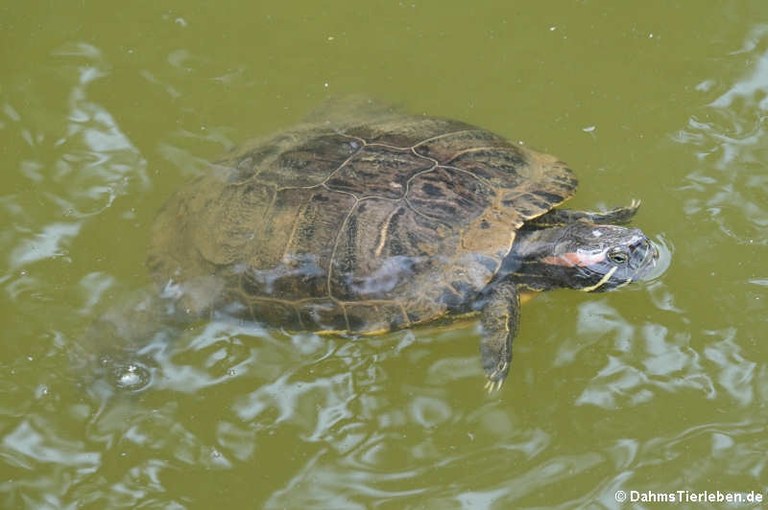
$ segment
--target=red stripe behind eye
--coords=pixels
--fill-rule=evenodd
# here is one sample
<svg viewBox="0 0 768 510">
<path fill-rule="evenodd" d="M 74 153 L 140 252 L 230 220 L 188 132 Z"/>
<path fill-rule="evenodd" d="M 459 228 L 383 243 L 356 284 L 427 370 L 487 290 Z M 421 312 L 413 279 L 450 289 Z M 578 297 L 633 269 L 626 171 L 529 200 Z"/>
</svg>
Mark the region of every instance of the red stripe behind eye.
<svg viewBox="0 0 768 510">
<path fill-rule="evenodd" d="M 556 256 L 550 256 L 543 258 L 544 263 L 568 267 L 578 266 L 581 267 L 590 266 L 603 260 L 602 254 L 596 254 L 573 252 L 569 252 Z"/>
</svg>

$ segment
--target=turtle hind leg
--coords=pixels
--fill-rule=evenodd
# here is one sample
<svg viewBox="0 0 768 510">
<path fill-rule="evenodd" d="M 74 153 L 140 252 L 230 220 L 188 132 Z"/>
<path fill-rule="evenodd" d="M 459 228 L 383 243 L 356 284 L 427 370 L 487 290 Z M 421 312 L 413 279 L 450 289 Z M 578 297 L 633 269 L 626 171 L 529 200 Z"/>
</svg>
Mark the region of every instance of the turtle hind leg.
<svg viewBox="0 0 768 510">
<path fill-rule="evenodd" d="M 491 289 L 483 305 L 481 313 L 481 321 L 483 332 L 480 348 L 482 365 L 486 375 L 487 381 L 485 387 L 489 394 L 498 391 L 506 378 L 509 370 L 512 356 L 512 342 L 517 332 L 519 315 L 520 299 L 516 286 L 513 282 L 502 282 Z"/>
<path fill-rule="evenodd" d="M 596 224 L 604 224 L 621 225 L 629 223 L 638 211 L 641 201 L 634 198 L 628 206 L 618 207 L 605 211 L 598 212 L 594 211 L 579 211 L 567 209 L 554 209 L 539 217 L 531 220 L 525 224 L 525 228 L 531 228 L 536 229 L 560 226 L 578 221 L 584 221 Z"/>
</svg>

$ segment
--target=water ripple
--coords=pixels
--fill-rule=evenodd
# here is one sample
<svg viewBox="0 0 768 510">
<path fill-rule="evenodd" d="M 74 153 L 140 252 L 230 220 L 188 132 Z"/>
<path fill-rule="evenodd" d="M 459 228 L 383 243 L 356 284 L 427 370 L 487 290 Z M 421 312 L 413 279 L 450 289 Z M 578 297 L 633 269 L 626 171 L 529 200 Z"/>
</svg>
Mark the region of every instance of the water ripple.
<svg viewBox="0 0 768 510">
<path fill-rule="evenodd" d="M 733 57 L 750 63 L 740 77 L 726 86 L 724 91 L 699 112 L 691 116 L 686 128 L 676 134 L 677 142 L 693 146 L 701 165 L 686 176 L 686 183 L 681 187 L 690 194 L 683 205 L 688 216 L 705 216 L 715 222 L 724 234 L 742 243 L 768 244 L 768 175 L 765 171 L 765 163 L 768 159 L 768 50 L 766 46 L 768 31 L 765 27 L 759 27 L 752 32 L 742 49 L 734 53 Z M 710 87 L 702 82 L 699 88 L 707 91 Z"/>
<path fill-rule="evenodd" d="M 27 110 L 41 100 L 19 83 L 6 94 L 9 100 L 25 107 L 6 102 L 2 109 L 6 119 L 3 128 L 19 140 L 19 145 L 27 148 L 26 156 L 19 161 L 19 173 L 29 184 L 17 187 L 17 194 L 0 202 L 11 219 L 11 223 L 19 235 L 15 236 L 15 245 L 10 248 L 9 265 L 14 270 L 45 259 L 67 256 L 69 246 L 78 234 L 85 219 L 100 213 L 110 206 L 118 196 L 146 189 L 149 183 L 144 159 L 105 107 L 89 99 L 88 89 L 93 82 L 109 74 L 110 68 L 97 47 L 83 43 L 70 43 L 52 52 L 52 58 L 61 59 L 64 70 L 55 79 L 63 81 L 61 90 L 69 90 L 69 95 L 60 107 L 64 111 L 50 111 L 47 118 L 41 119 L 38 114 L 28 115 Z M 45 200 L 44 218 L 32 217 L 30 208 L 17 205 L 41 200 Z M 47 223 L 50 218 L 71 218 L 66 222 L 57 220 Z"/>
</svg>

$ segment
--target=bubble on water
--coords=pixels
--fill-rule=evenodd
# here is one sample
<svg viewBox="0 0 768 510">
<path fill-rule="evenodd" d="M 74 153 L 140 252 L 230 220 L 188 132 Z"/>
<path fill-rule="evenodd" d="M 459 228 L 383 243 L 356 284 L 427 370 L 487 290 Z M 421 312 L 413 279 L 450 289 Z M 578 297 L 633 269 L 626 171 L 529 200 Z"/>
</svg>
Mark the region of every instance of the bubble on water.
<svg viewBox="0 0 768 510">
<path fill-rule="evenodd" d="M 137 392 L 147 388 L 151 382 L 151 371 L 145 366 L 136 362 L 122 364 L 117 364 L 112 367 L 112 382 L 115 387 L 124 391 Z"/>
</svg>

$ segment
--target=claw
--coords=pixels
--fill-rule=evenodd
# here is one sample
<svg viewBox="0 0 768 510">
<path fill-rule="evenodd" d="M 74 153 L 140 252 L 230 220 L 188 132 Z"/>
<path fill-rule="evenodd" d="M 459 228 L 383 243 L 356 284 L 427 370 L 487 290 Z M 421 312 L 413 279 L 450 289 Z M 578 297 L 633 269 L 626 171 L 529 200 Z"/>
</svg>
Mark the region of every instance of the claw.
<svg viewBox="0 0 768 510">
<path fill-rule="evenodd" d="M 504 379 L 494 380 L 488 379 L 484 387 L 488 394 L 492 394 L 500 390 L 504 382 Z"/>
<path fill-rule="evenodd" d="M 490 394 L 499 391 L 502 386 L 505 379 L 505 375 L 509 366 L 509 362 L 501 362 L 494 370 L 494 371 L 487 375 L 487 380 L 484 389 Z"/>
</svg>

